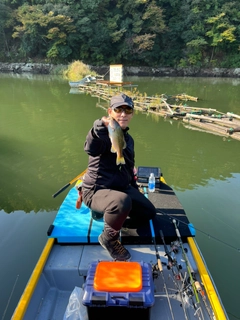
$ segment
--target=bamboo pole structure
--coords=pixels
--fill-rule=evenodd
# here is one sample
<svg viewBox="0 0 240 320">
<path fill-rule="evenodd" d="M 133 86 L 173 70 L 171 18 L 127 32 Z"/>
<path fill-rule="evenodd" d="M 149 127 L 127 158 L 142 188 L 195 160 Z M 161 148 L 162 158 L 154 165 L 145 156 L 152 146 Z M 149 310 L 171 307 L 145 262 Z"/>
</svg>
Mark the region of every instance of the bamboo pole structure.
<svg viewBox="0 0 240 320">
<path fill-rule="evenodd" d="M 109 102 L 112 96 L 121 92 L 123 92 L 131 97 L 134 101 L 135 109 L 144 112 L 152 113 L 166 118 L 169 117 L 176 120 L 182 120 L 182 122 L 188 125 L 188 128 L 193 127 L 199 128 L 202 131 L 215 134 L 226 137 L 230 137 L 240 141 L 240 133 L 238 132 L 231 134 L 226 130 L 240 126 L 240 116 L 229 112 L 223 113 L 215 109 L 193 107 L 185 105 L 172 105 L 167 102 L 167 98 L 172 99 L 197 101 L 197 98 L 184 94 L 180 94 L 173 96 L 162 95 L 148 96 L 146 94 L 142 94 L 136 91 L 137 85 L 133 85 L 129 82 L 115 83 L 101 80 L 103 81 L 98 81 L 94 84 L 80 85 L 78 90 L 89 94 L 94 97 L 98 97 L 98 101 L 97 106 L 105 109 L 109 106 Z M 105 106 L 100 105 L 101 100 L 108 102 Z"/>
</svg>

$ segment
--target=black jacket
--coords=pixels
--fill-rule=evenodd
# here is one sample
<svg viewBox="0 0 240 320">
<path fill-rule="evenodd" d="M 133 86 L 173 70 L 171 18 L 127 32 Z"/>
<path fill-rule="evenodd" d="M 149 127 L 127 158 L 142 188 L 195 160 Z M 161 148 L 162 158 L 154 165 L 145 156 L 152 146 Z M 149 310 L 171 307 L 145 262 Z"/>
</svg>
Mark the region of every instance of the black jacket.
<svg viewBox="0 0 240 320">
<path fill-rule="evenodd" d="M 98 190 L 107 188 L 108 189 L 122 190 L 131 185 L 137 188 L 137 185 L 135 180 L 133 171 L 135 162 L 134 157 L 134 140 L 128 133 L 129 128 L 123 130 L 125 139 L 127 146 L 123 151 L 123 154 L 126 164 L 116 166 L 116 153 L 111 153 L 111 142 L 108 133 L 108 129 L 103 123 L 101 119 L 94 121 L 93 128 L 88 132 L 84 147 L 85 152 L 89 155 L 88 169 L 83 182 L 83 199 L 86 204 L 89 205 L 93 194 Z"/>
</svg>

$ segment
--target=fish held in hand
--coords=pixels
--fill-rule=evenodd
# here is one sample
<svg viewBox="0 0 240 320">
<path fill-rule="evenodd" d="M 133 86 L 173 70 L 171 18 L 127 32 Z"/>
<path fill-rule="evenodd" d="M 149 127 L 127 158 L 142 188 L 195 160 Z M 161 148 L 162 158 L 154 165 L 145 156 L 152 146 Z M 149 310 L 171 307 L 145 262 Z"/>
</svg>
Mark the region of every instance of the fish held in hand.
<svg viewBox="0 0 240 320">
<path fill-rule="evenodd" d="M 111 151 L 111 152 L 116 153 L 117 153 L 116 163 L 117 165 L 124 164 L 125 164 L 125 160 L 123 156 L 123 149 L 126 148 L 126 141 L 125 141 L 123 132 L 120 126 L 117 121 L 111 118 L 108 125 L 109 138 L 110 138 L 112 144 Z"/>
</svg>

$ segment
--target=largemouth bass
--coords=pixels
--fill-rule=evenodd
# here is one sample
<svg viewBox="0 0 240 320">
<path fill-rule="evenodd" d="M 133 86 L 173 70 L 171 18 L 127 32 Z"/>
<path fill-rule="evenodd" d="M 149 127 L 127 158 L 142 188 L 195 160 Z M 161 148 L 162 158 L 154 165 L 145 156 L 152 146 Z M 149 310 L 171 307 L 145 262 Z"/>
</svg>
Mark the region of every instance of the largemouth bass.
<svg viewBox="0 0 240 320">
<path fill-rule="evenodd" d="M 108 126 L 109 137 L 112 143 L 111 152 L 116 153 L 117 153 L 116 163 L 117 165 L 124 164 L 125 164 L 125 160 L 123 156 L 123 149 L 126 148 L 126 141 L 125 141 L 123 132 L 120 126 L 117 121 L 112 118 L 111 118 L 109 123 Z"/>
</svg>

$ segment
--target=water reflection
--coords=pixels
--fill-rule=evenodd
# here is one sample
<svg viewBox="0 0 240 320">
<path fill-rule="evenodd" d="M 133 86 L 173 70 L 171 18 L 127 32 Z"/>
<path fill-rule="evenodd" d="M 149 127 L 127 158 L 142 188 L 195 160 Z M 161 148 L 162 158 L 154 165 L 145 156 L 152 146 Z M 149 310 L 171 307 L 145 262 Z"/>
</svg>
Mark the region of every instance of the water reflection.
<svg viewBox="0 0 240 320">
<path fill-rule="evenodd" d="M 68 82 L 60 81 L 54 81 L 45 76 L 33 76 L 34 80 L 29 82 L 24 76 L 19 80 L 15 74 L 13 83 L 10 76 L 1 78 L 1 95 L 2 99 L 1 116 L 1 176 L 5 183 L 1 190 L 2 199 L 0 207 L 8 213 L 20 208 L 26 212 L 33 210 L 37 212 L 42 209 L 55 211 L 57 207 L 49 196 L 54 193 L 56 188 L 61 187 L 80 171 L 84 169 L 87 162 L 87 158 L 82 149 L 86 134 L 95 119 L 102 116 L 106 113 L 105 109 L 98 108 L 97 99 L 85 94 L 77 95 L 69 94 Z M 231 177 L 232 172 L 240 172 L 240 167 L 238 141 L 234 141 L 229 138 L 225 141 L 221 137 L 206 133 L 188 129 L 185 124 L 180 121 L 165 119 L 155 114 L 142 113 L 137 110 L 132 121 L 130 131 L 135 139 L 137 165 L 147 165 L 162 166 L 165 176 L 169 177 L 171 184 L 178 190 L 192 189 L 199 185 L 205 186 L 210 178 L 224 180 Z M 173 79 L 172 92 L 181 92 L 180 87 L 192 84 L 188 91 L 192 96 L 192 92 L 201 79 L 192 80 L 188 79 L 179 80 Z M 152 79 L 151 84 L 155 82 L 166 85 L 172 79 Z M 217 80 L 220 86 L 232 83 L 228 78 L 221 81 Z M 150 85 L 148 79 L 139 79 L 139 87 L 146 83 Z M 204 79 L 204 84 L 209 83 L 213 84 L 216 79 Z M 214 106 L 208 102 L 208 107 Z M 176 81 L 177 87 L 173 86 Z"/>
<path fill-rule="evenodd" d="M 69 93 L 72 94 L 84 94 L 84 92 L 79 90 L 79 88 L 70 88 L 70 89 Z"/>
</svg>

